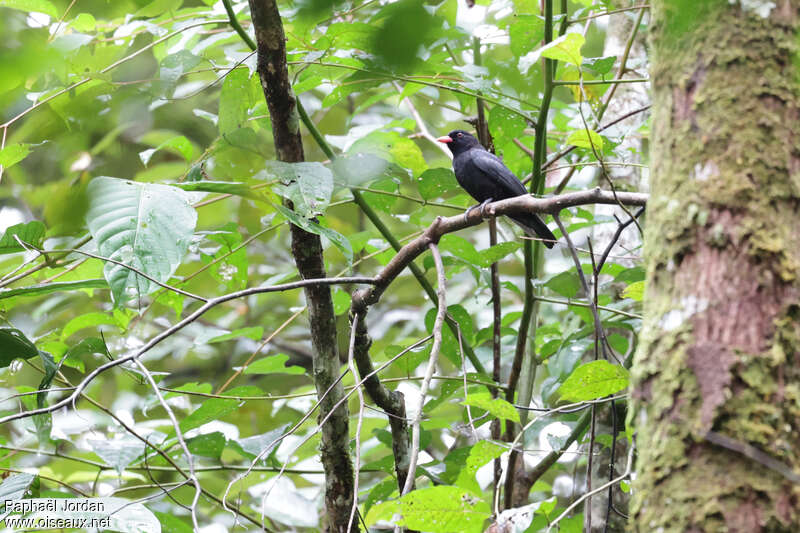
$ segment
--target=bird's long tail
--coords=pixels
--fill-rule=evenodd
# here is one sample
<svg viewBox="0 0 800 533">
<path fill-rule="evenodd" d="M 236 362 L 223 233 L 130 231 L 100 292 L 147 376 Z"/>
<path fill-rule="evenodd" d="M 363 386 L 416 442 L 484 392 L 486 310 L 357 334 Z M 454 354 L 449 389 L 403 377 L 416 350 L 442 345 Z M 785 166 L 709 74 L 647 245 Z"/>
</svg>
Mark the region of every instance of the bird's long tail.
<svg viewBox="0 0 800 533">
<path fill-rule="evenodd" d="M 518 214 L 508 217 L 517 224 L 530 236 L 535 236 L 541 238 L 544 245 L 548 248 L 552 248 L 557 239 L 545 223 L 535 214 Z"/>
</svg>

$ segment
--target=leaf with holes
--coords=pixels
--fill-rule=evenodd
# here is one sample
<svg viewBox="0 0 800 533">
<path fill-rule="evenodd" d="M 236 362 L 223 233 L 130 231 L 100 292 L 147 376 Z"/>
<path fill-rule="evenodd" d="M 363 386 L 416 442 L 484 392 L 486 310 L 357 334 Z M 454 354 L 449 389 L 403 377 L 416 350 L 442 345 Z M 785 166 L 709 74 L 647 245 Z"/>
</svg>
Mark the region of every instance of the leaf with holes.
<svg viewBox="0 0 800 533">
<path fill-rule="evenodd" d="M 177 268 L 186 252 L 197 221 L 197 214 L 190 204 L 188 195 L 179 189 L 164 185 L 140 183 L 107 177 L 97 177 L 89 183 L 90 207 L 87 216 L 87 222 L 100 254 L 136 269 L 162 283 L 167 281 Z M 132 296 L 144 296 L 159 286 L 123 265 L 106 262 L 104 272 L 116 304 L 120 306 Z"/>
<path fill-rule="evenodd" d="M 585 364 L 575 369 L 559 388 L 559 395 L 562 400 L 573 402 L 595 400 L 618 392 L 625 389 L 629 383 L 629 373 L 624 367 L 612 364 L 604 360 L 597 360 Z"/>
<path fill-rule="evenodd" d="M 412 529 L 437 533 L 477 533 L 483 530 L 483 524 L 490 514 L 490 506 L 470 491 L 458 487 L 442 485 L 416 490 L 409 493 L 396 500 L 387 501 L 373 506 L 368 512 L 365 520 L 368 526 L 380 520 L 391 521 L 394 514 L 400 514 L 401 518 L 395 524 Z"/>
</svg>

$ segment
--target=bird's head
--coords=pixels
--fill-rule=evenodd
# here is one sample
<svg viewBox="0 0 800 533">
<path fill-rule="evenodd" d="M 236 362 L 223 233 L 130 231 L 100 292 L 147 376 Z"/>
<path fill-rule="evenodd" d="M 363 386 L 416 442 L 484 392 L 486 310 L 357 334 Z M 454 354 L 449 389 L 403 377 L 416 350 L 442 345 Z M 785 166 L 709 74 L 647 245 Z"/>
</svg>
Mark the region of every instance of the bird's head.
<svg viewBox="0 0 800 533">
<path fill-rule="evenodd" d="M 481 146 L 477 138 L 471 134 L 463 130 L 454 130 L 447 135 L 437 139 L 438 142 L 446 143 L 448 147 L 454 156 L 466 151 L 472 148 Z"/>
</svg>

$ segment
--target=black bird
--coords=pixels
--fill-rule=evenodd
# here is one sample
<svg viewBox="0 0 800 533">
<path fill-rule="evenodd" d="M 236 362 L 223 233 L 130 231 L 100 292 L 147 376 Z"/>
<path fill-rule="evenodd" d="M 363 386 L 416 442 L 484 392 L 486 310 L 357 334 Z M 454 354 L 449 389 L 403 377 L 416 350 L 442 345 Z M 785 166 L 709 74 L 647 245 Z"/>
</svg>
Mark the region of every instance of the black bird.
<svg viewBox="0 0 800 533">
<path fill-rule="evenodd" d="M 482 214 L 487 203 L 528 194 L 523 184 L 502 162 L 498 157 L 486 150 L 474 136 L 464 130 L 453 130 L 446 136 L 438 138 L 438 141 L 446 144 L 454 156 L 453 167 L 456 178 L 460 186 L 479 202 Z M 534 213 L 509 215 L 510 219 L 519 225 L 529 236 L 538 236 L 548 248 L 552 248 L 556 239 L 545 223 Z M 473 206 L 466 212 L 465 217 L 474 208 L 479 206 Z"/>
</svg>

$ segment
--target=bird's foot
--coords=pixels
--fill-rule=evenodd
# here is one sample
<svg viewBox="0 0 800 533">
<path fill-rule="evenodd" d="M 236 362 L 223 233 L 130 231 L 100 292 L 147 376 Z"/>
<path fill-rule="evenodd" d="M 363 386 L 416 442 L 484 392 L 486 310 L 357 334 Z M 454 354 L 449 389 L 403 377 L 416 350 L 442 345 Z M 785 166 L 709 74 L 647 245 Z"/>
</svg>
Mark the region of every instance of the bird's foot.
<svg viewBox="0 0 800 533">
<path fill-rule="evenodd" d="M 479 205 L 475 205 L 470 207 L 469 207 L 464 214 L 464 219 L 465 223 L 468 223 L 469 216 L 471 212 L 475 209 L 479 207 Z"/>
<path fill-rule="evenodd" d="M 480 211 L 481 215 L 482 218 L 486 218 L 485 210 L 487 205 L 493 201 L 492 197 L 482 202 L 479 207 L 480 207 Z"/>
<path fill-rule="evenodd" d="M 468 222 L 469 214 L 475 209 L 479 209 L 481 214 L 481 218 L 485 218 L 485 207 L 494 200 L 490 198 L 481 203 L 472 206 L 468 208 L 464 215 L 465 222 Z"/>
</svg>

